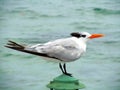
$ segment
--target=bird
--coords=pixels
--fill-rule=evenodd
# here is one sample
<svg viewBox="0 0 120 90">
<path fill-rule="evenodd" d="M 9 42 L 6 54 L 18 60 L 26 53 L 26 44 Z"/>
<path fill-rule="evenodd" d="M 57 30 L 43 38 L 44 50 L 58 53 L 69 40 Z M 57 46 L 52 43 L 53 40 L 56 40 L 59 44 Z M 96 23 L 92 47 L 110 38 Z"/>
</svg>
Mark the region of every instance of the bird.
<svg viewBox="0 0 120 90">
<path fill-rule="evenodd" d="M 30 44 L 26 45 L 20 44 L 10 40 L 8 42 L 5 46 L 5 47 L 19 51 L 27 53 L 36 55 L 41 57 L 49 61 L 50 60 L 55 61 L 53 62 L 57 62 L 59 63 L 59 67 L 61 70 L 63 74 L 70 76 L 72 76 L 72 74 L 67 72 L 66 65 L 66 63 L 78 60 L 83 54 L 84 53 L 86 52 L 87 42 L 87 41 L 95 38 L 99 38 L 104 36 L 104 34 L 91 34 L 87 32 L 72 32 L 71 34 L 70 32 L 70 37 L 58 39 L 57 40 L 49 41 L 45 43 L 40 43 L 33 45 L 28 45 Z"/>
</svg>

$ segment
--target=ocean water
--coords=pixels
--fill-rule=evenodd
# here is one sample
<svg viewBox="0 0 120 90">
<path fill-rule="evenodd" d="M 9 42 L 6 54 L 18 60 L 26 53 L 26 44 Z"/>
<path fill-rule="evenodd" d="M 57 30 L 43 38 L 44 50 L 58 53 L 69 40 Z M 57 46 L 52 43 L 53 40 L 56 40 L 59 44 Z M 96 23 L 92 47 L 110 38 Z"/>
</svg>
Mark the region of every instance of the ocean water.
<svg viewBox="0 0 120 90">
<path fill-rule="evenodd" d="M 101 33 L 105 34 L 105 37 L 89 41 L 86 54 L 78 60 L 67 64 L 68 71 L 72 73 L 74 77 L 78 78 L 81 83 L 85 84 L 86 88 L 81 90 L 120 90 L 120 0 L 0 0 L 0 90 L 50 90 L 46 86 L 53 78 L 61 74 L 61 72 L 56 63 L 48 62 L 37 56 L 27 54 L 9 49 L 4 47 L 8 40 L 12 40 L 20 43 L 29 44 L 43 43 L 52 40 L 69 37 L 71 32 L 78 32 L 85 31 L 91 33 Z"/>
</svg>

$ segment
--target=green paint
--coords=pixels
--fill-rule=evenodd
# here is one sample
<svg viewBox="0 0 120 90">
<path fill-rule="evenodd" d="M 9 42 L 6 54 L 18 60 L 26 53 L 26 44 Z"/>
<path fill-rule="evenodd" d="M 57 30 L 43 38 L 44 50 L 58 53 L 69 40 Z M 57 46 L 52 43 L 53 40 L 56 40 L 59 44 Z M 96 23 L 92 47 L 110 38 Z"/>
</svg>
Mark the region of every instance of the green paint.
<svg viewBox="0 0 120 90">
<path fill-rule="evenodd" d="M 86 87 L 82 84 L 80 83 L 79 83 L 78 79 L 77 79 L 73 77 L 68 76 L 63 74 L 64 75 L 61 75 L 53 79 L 54 80 L 50 82 L 47 86 L 49 88 L 52 90 L 52 89 L 57 90 L 76 90 L 81 89 Z"/>
</svg>

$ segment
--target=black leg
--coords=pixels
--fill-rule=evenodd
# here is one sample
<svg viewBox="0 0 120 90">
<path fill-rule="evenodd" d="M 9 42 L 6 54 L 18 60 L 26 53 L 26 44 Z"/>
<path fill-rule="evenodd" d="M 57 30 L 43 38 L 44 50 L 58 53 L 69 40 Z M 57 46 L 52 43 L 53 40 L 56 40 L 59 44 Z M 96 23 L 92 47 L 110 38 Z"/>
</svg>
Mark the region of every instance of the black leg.
<svg viewBox="0 0 120 90">
<path fill-rule="evenodd" d="M 68 73 L 66 69 L 66 65 L 65 62 L 63 66 L 64 70 L 64 74 L 69 75 L 67 76 L 72 76 L 72 74 Z"/>
<path fill-rule="evenodd" d="M 65 73 L 67 73 L 66 66 L 65 62 L 63 66 Z"/>
<path fill-rule="evenodd" d="M 65 73 L 62 67 L 61 63 L 59 63 L 59 66 L 63 74 L 64 73 Z"/>
</svg>

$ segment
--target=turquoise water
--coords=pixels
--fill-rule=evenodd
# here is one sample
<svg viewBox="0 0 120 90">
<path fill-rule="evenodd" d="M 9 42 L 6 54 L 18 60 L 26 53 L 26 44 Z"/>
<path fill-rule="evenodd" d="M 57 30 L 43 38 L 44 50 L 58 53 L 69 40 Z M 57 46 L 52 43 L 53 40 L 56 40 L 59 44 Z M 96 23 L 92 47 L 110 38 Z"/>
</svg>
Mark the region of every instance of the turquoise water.
<svg viewBox="0 0 120 90">
<path fill-rule="evenodd" d="M 74 62 L 68 63 L 68 71 L 70 72 L 83 83 L 86 85 L 86 88 L 81 90 L 120 90 L 120 1 L 118 0 L 0 0 L 0 58 L 0 90 L 49 90 L 45 85 L 51 80 L 55 77 L 61 74 L 57 64 L 48 62 L 37 56 L 32 55 L 8 49 L 4 47 L 8 40 L 13 40 L 20 43 L 31 44 L 42 43 L 47 41 L 65 37 L 69 37 L 69 33 L 77 31 L 81 32 L 82 31 L 86 31 L 90 33 L 105 33 L 106 37 L 89 41 L 88 44 L 87 53 L 80 59 Z"/>
</svg>

